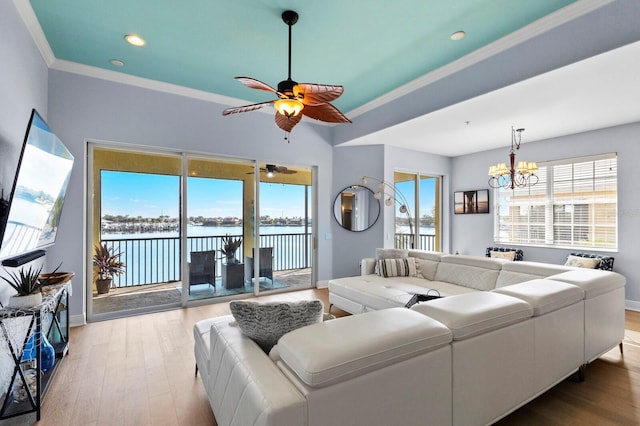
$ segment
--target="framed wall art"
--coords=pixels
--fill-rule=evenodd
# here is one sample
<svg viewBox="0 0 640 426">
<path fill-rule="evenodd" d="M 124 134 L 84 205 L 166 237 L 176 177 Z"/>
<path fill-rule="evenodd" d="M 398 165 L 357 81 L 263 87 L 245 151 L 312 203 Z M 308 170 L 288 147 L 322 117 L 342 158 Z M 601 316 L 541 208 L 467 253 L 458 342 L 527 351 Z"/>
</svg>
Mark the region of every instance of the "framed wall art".
<svg viewBox="0 0 640 426">
<path fill-rule="evenodd" d="M 489 189 L 482 189 L 480 190 L 458 191 L 454 192 L 454 214 L 484 214 L 489 213 Z"/>
</svg>

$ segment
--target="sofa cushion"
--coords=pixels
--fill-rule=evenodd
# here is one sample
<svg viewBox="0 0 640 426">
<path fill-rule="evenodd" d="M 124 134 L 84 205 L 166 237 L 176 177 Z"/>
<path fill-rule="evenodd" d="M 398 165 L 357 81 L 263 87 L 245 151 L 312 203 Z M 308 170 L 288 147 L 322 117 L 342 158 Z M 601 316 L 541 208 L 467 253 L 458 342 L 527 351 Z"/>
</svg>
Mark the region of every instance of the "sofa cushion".
<svg viewBox="0 0 640 426">
<path fill-rule="evenodd" d="M 379 274 L 380 275 L 386 278 L 391 277 L 414 277 L 417 275 L 416 270 L 415 258 L 403 258 L 401 259 L 380 259 L 377 261 Z"/>
<path fill-rule="evenodd" d="M 474 289 L 440 281 L 428 281 L 423 278 L 409 277 L 398 277 L 391 279 L 384 278 L 376 275 L 367 275 L 334 279 L 329 281 L 329 288 L 330 294 L 338 295 L 347 299 L 356 301 L 362 305 L 375 310 L 404 306 L 414 294 L 425 294 L 431 289 L 437 290 L 443 296 L 468 293 L 478 291 Z"/>
<path fill-rule="evenodd" d="M 503 264 L 502 269 L 504 271 L 508 271 L 526 274 L 535 275 L 539 277 L 546 277 L 566 271 L 571 270 L 571 268 L 566 266 L 526 261 L 521 261 L 519 262 L 508 262 Z"/>
<path fill-rule="evenodd" d="M 492 270 L 501 270 L 506 263 L 511 263 L 505 261 L 501 259 L 481 257 L 477 256 L 461 255 L 445 255 L 440 258 L 442 263 L 463 265 L 466 266 L 470 266 Z"/>
<path fill-rule="evenodd" d="M 537 279 L 492 290 L 495 292 L 515 297 L 524 300 L 532 306 L 534 316 L 539 316 L 565 307 L 578 302 L 584 299 L 584 291 L 580 288 L 574 285 L 548 279 Z"/>
<path fill-rule="evenodd" d="M 458 255 L 448 255 L 442 257 L 440 265 L 438 265 L 434 280 L 446 282 L 485 291 L 495 288 L 498 275 L 503 264 L 508 261 L 497 259 Z"/>
<path fill-rule="evenodd" d="M 432 252 L 420 250 L 409 250 L 408 256 L 416 259 L 416 264 L 418 275 L 428 280 L 434 280 L 437 268 L 443 255 L 441 252 Z"/>
<path fill-rule="evenodd" d="M 466 294 L 441 298 L 413 305 L 411 309 L 438 320 L 452 330 L 454 340 L 462 340 L 519 322 L 532 316 L 533 312 L 532 306 L 526 302 L 517 298 L 493 292 L 480 291 Z"/>
<path fill-rule="evenodd" d="M 496 288 L 498 288 L 511 285 L 516 284 L 530 280 L 544 278 L 546 277 L 542 275 L 537 275 L 501 270 L 496 281 Z"/>
<path fill-rule="evenodd" d="M 386 248 L 376 248 L 376 260 L 382 259 L 386 259 L 407 258 L 408 256 L 408 250 L 404 249 Z"/>
<path fill-rule="evenodd" d="M 243 334 L 255 341 L 267 355 L 281 336 L 288 332 L 304 326 L 322 321 L 323 315 L 323 303 L 317 299 L 308 301 L 286 302 L 273 302 L 261 303 L 249 301 L 230 301 L 230 308 L 231 312 Z"/>
<path fill-rule="evenodd" d="M 583 289 L 585 293 L 585 299 L 589 299 L 625 286 L 626 282 L 626 277 L 614 272 L 601 270 L 594 270 L 576 269 L 550 276 L 549 279 L 573 284 Z"/>
<path fill-rule="evenodd" d="M 451 341 L 451 333 L 449 329 L 437 321 L 403 308 L 394 308 L 345 317 L 317 324 L 290 332 L 281 338 L 278 344 L 278 348 L 281 360 L 302 382 L 312 387 L 321 387 L 352 378 L 445 345 Z"/>
</svg>

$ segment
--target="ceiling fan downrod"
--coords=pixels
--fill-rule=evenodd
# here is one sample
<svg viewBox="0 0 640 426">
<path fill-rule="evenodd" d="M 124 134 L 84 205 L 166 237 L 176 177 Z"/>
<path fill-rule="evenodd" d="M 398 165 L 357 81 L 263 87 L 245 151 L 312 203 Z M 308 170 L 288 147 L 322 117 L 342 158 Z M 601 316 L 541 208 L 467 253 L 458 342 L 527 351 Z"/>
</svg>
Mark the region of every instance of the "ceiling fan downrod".
<svg viewBox="0 0 640 426">
<path fill-rule="evenodd" d="M 288 25 L 289 29 L 289 34 L 288 57 L 288 80 L 291 80 L 291 67 L 292 45 L 292 27 L 298 20 L 299 16 L 297 12 L 291 10 L 287 10 L 282 13 L 282 19 L 284 23 Z"/>
</svg>

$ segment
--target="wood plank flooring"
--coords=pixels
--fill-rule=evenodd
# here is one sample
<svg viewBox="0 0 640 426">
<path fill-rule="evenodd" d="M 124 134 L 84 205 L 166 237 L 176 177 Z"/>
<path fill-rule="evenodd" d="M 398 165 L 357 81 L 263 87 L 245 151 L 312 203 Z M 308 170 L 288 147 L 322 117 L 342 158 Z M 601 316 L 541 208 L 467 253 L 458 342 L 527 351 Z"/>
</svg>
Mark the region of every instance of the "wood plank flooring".
<svg viewBox="0 0 640 426">
<path fill-rule="evenodd" d="M 40 425 L 215 425 L 215 420 L 199 377 L 194 379 L 194 365 L 192 327 L 200 319 L 229 314 L 228 303 L 217 304 L 94 323 L 72 329 L 70 352 L 60 367 L 44 403 Z M 640 313 L 627 311 L 626 319 L 627 329 L 623 356 L 616 348 L 587 367 L 587 381 L 581 383 L 568 379 L 499 422 L 498 425 L 632 425 L 640 422 Z M 296 300 L 316 298 L 322 300 L 328 309 L 328 293 L 326 289 L 313 289 L 261 297 L 262 301 L 279 300 Z M 12 419 L 11 424 L 32 424 L 36 416 Z M 334 309 L 332 313 L 342 316 L 344 312 Z"/>
</svg>

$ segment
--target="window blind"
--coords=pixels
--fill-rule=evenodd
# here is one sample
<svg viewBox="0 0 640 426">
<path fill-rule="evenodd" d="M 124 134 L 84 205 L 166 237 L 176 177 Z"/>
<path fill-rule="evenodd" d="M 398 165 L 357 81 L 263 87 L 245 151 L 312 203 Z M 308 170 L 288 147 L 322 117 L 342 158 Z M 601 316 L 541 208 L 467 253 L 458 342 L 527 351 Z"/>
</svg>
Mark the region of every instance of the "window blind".
<svg viewBox="0 0 640 426">
<path fill-rule="evenodd" d="M 507 188 L 499 188 L 495 190 L 495 198 L 496 202 L 494 226 L 494 240 L 498 243 L 508 243 L 557 246 L 561 247 L 617 250 L 617 157 L 615 153 L 595 156 L 554 161 L 539 164 L 538 183 L 531 187 L 511 189 Z"/>
</svg>

